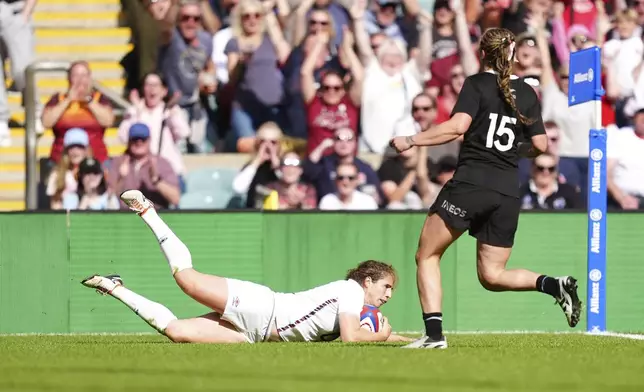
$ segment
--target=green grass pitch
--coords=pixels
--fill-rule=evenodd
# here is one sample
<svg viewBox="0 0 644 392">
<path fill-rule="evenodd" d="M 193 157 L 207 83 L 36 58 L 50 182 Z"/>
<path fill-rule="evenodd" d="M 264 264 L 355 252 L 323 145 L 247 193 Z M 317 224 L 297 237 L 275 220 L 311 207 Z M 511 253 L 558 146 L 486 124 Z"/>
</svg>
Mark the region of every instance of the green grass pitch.
<svg viewBox="0 0 644 392">
<path fill-rule="evenodd" d="M 271 343 L 251 345 L 205 345 L 171 344 L 164 337 L 143 335 L 97 336 L 0 336 L 0 391 L 245 391 L 301 391 L 305 392 L 384 391 L 390 392 L 425 391 L 549 391 L 644 391 L 644 341 L 607 337 L 567 334 L 563 335 L 449 335 L 449 350 L 404 350 L 393 344 L 290 343 Z"/>
</svg>

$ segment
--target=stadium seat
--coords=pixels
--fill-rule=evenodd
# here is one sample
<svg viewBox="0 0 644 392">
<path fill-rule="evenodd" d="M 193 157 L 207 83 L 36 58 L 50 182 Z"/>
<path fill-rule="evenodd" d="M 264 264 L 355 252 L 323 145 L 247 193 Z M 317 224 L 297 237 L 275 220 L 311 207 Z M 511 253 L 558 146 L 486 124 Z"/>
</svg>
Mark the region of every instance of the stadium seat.
<svg viewBox="0 0 644 392">
<path fill-rule="evenodd" d="M 226 190 L 211 190 L 205 191 L 188 192 L 182 195 L 179 204 L 179 209 L 224 209 L 228 208 L 230 202 L 234 195 L 232 191 Z"/>
<path fill-rule="evenodd" d="M 237 169 L 223 168 L 209 167 L 195 170 L 188 172 L 186 176 L 186 192 L 189 193 L 204 191 L 210 191 L 212 192 L 221 190 L 227 192 L 232 191 L 232 183 L 238 171 Z"/>
</svg>

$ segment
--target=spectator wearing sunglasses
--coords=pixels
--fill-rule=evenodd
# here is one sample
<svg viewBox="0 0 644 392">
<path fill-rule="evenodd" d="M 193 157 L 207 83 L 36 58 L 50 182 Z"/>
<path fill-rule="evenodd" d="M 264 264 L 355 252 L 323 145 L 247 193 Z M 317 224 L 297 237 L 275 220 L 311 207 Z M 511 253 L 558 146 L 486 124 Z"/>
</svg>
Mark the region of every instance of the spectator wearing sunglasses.
<svg viewBox="0 0 644 392">
<path fill-rule="evenodd" d="M 326 195 L 322 198 L 319 204 L 319 209 L 324 210 L 374 210 L 378 209 L 378 203 L 370 196 L 357 190 L 358 184 L 358 177 L 359 173 L 358 168 L 354 163 L 339 163 L 335 171 L 336 174 L 334 180 L 336 183 L 337 191 Z"/>
<path fill-rule="evenodd" d="M 558 170 L 558 179 L 559 183 L 565 183 L 571 185 L 576 189 L 580 189 L 580 181 L 578 169 L 570 160 L 561 160 L 559 156 L 559 150 L 560 130 L 557 124 L 551 121 L 546 121 L 544 125 L 549 142 L 546 152 L 556 159 Z M 520 184 L 526 184 L 530 181 L 532 166 L 532 160 L 528 158 L 522 158 L 519 162 L 519 168 Z"/>
<path fill-rule="evenodd" d="M 301 71 L 301 84 L 304 101 L 307 106 L 308 139 L 307 144 L 307 153 L 309 154 L 321 144 L 326 138 L 331 138 L 336 130 L 342 128 L 347 128 L 354 131 L 354 137 L 357 137 L 359 107 L 362 96 L 363 69 L 358 57 L 353 50 L 353 37 L 347 30 L 342 48 L 348 60 L 352 79 L 351 87 L 347 91 L 343 77 L 339 72 L 329 71 L 322 77 L 320 87 L 315 83 L 314 72 L 317 60 L 324 47 L 329 43 L 329 34 L 321 33 L 316 35 L 317 41 L 313 49 L 306 58 Z M 324 155 L 331 154 L 333 150 L 329 148 L 323 151 Z"/>
<path fill-rule="evenodd" d="M 179 145 L 182 152 L 190 152 L 203 153 L 211 151 L 212 147 L 210 142 L 207 138 L 208 120 L 206 109 L 202 102 L 202 98 L 214 93 L 216 89 L 215 66 L 212 60 L 213 45 L 212 36 L 201 28 L 203 19 L 202 4 L 200 0 L 183 0 L 179 7 L 176 22 L 168 25 L 162 23 L 160 58 L 160 70 L 167 80 L 170 93 L 181 92 L 178 104 L 186 121 L 190 126 L 190 135 L 187 141 L 182 140 Z"/>
<path fill-rule="evenodd" d="M 278 196 L 280 210 L 307 209 L 314 209 L 317 205 L 317 198 L 315 189 L 312 185 L 306 184 L 301 181 L 302 171 L 302 162 L 298 154 L 294 152 L 288 152 L 283 155 L 280 163 L 279 174 L 279 180 L 269 183 L 266 187 L 277 192 Z"/>
<path fill-rule="evenodd" d="M 304 180 L 314 185 L 319 198 L 337 191 L 336 173 L 336 169 L 340 163 L 353 163 L 358 169 L 357 189 L 373 197 L 379 204 L 384 198 L 381 188 L 381 184 L 376 173 L 369 164 L 356 157 L 356 148 L 357 142 L 353 130 L 346 128 L 336 130 L 333 139 L 326 139 L 310 154 L 303 167 L 304 171 L 303 176 Z M 326 156 L 322 157 L 323 151 L 330 147 L 333 152 Z"/>
<path fill-rule="evenodd" d="M 547 153 L 534 158 L 532 167 L 531 178 L 528 183 L 523 185 L 520 189 L 520 197 L 522 201 L 522 209 L 546 209 L 551 210 L 574 209 L 578 209 L 583 207 L 582 199 L 580 194 L 575 188 L 568 184 L 563 184 L 558 181 L 557 161 L 555 157 Z"/>
<path fill-rule="evenodd" d="M 261 2 L 256 0 L 241 0 L 233 12 L 233 38 L 228 42 L 224 51 L 228 57 L 229 83 L 234 86 L 235 95 L 232 103 L 231 122 L 232 136 L 239 151 L 247 152 L 244 146 L 255 137 L 257 128 L 262 124 L 270 121 L 278 123 L 283 127 L 283 114 L 281 107 L 283 96 L 282 74 L 279 68 L 285 63 L 291 51 L 291 47 L 284 37 L 274 12 L 275 0 Z"/>
<path fill-rule="evenodd" d="M 292 42 L 294 46 L 299 45 L 306 36 L 317 33 L 317 31 L 324 30 L 328 32 L 331 38 L 329 42 L 331 48 L 338 48 L 341 44 L 343 37 L 343 26 L 349 26 L 350 18 L 345 8 L 344 8 L 334 0 L 302 0 L 295 13 L 295 22 L 293 26 Z"/>
</svg>

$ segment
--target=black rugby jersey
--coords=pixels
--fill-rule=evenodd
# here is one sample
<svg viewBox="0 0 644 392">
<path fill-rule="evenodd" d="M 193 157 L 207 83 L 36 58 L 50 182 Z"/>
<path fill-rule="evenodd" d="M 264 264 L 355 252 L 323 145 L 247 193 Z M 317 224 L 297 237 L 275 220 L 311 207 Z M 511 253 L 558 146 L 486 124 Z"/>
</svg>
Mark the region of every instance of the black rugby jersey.
<svg viewBox="0 0 644 392">
<path fill-rule="evenodd" d="M 472 122 L 464 137 L 459 156 L 457 169 L 454 175 L 454 180 L 468 183 L 492 189 L 508 196 L 519 197 L 519 181 L 518 164 L 520 157 L 517 151 L 517 143 L 531 140 L 532 136 L 545 133 L 541 112 L 541 107 L 537 95 L 530 85 L 513 76 L 510 84 L 518 108 L 523 115 L 536 121 L 529 125 L 523 125 L 510 106 L 504 101 L 502 93 L 497 84 L 496 75 L 488 71 L 469 76 L 465 81 L 451 115 L 458 113 L 466 113 L 472 117 Z"/>
</svg>

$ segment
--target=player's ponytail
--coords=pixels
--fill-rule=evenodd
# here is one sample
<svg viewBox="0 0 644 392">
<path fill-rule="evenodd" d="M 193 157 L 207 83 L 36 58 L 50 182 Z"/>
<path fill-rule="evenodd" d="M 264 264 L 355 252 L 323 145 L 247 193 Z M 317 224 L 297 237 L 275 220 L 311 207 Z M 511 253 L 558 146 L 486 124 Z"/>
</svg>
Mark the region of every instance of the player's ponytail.
<svg viewBox="0 0 644 392">
<path fill-rule="evenodd" d="M 497 83 L 505 101 L 517 115 L 521 123 L 526 124 L 532 124 L 535 120 L 529 118 L 520 113 L 510 86 L 512 71 L 512 62 L 514 58 L 514 53 L 510 54 L 509 50 L 513 49 L 514 37 L 513 33 L 506 29 L 500 28 L 491 28 L 486 31 L 481 39 L 480 47 L 483 55 L 482 60 L 482 64 L 487 67 L 492 69 L 497 75 Z"/>
</svg>

